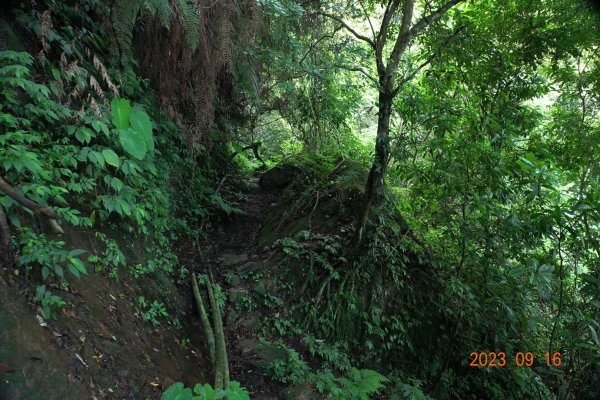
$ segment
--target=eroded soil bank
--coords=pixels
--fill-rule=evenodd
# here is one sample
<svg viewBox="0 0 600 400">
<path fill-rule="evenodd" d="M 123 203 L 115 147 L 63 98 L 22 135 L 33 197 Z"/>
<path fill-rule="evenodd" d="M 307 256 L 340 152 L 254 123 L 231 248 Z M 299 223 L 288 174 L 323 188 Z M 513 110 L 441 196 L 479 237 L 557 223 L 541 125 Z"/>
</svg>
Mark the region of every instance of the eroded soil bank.
<svg viewBox="0 0 600 400">
<path fill-rule="evenodd" d="M 8 285 L 5 279 L 0 280 L 0 400 L 125 399 L 158 399 L 163 390 L 175 381 L 182 381 L 189 385 L 204 381 L 208 373 L 203 355 L 199 325 L 193 315 L 192 300 L 188 290 L 180 290 L 172 283 L 147 278 L 133 279 L 122 272 L 118 281 L 104 273 L 90 272 L 89 276 L 71 280 L 68 291 L 55 290 L 68 304 L 58 312 L 57 319 L 44 321 L 37 310 L 28 305 L 17 284 Z M 167 305 L 170 317 L 159 320 L 160 324 L 155 327 L 149 322 L 143 320 L 137 298 L 150 293 L 162 293 L 161 301 Z"/>
</svg>

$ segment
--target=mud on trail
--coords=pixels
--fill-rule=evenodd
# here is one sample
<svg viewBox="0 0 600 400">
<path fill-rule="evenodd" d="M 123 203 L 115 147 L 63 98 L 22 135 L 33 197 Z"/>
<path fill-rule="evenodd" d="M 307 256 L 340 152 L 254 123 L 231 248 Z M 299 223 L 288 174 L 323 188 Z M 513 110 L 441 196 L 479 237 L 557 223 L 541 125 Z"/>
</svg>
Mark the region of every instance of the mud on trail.
<svg viewBox="0 0 600 400">
<path fill-rule="evenodd" d="M 177 380 L 189 386 L 212 381 L 209 359 L 205 350 L 202 331 L 194 304 L 188 277 L 177 284 L 157 277 L 134 278 L 122 270 L 117 281 L 106 274 L 91 272 L 80 280 L 71 279 L 68 290 L 52 289 L 69 304 L 61 309 L 56 320 L 44 321 L 28 303 L 19 288 L 24 286 L 15 280 L 8 283 L 9 277 L 0 275 L 0 400 L 159 399 L 162 391 Z M 224 282 L 228 272 L 247 270 L 263 265 L 267 255 L 257 250 L 256 244 L 261 225 L 281 193 L 278 189 L 262 190 L 256 177 L 249 180 L 242 214 L 220 225 L 221 231 L 212 233 L 209 239 L 181 250 L 181 263 L 194 272 L 203 273 L 210 269 L 224 289 L 231 289 L 231 285 Z M 256 342 L 259 334 L 245 327 L 258 317 L 254 314 L 232 320 L 232 306 L 230 302 L 225 311 L 225 330 L 231 377 L 247 387 L 253 400 L 274 399 L 281 388 L 272 382 L 267 383 L 259 368 L 249 362 L 247 351 L 240 343 Z M 141 318 L 141 310 L 135 299 L 144 295 L 150 299 L 158 298 L 166 305 L 170 315 L 156 327 Z M 88 234 L 66 232 L 68 246 L 93 250 Z M 129 245 L 126 253 L 129 266 L 137 252 L 143 253 L 143 243 Z"/>
</svg>

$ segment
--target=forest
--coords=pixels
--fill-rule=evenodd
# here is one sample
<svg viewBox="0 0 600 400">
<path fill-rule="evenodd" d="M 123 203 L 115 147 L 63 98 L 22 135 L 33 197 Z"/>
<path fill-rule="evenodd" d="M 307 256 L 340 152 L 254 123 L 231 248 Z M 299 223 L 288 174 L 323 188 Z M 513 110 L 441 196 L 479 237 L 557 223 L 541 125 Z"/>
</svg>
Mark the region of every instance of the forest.
<svg viewBox="0 0 600 400">
<path fill-rule="evenodd" d="M 333 400 L 600 400 L 600 2 L 585 0 L 3 0 L 0 9 L 0 400 Z"/>
</svg>

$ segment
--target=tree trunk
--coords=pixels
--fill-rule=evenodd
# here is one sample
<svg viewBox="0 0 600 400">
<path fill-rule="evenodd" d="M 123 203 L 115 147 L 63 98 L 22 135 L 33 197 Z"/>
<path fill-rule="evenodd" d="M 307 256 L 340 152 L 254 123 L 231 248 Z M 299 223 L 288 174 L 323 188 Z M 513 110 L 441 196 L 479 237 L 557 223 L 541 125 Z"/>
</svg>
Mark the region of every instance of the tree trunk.
<svg viewBox="0 0 600 400">
<path fill-rule="evenodd" d="M 375 158 L 369 173 L 362 204 L 359 213 L 358 223 L 355 232 L 355 249 L 360 248 L 366 236 L 366 230 L 372 208 L 380 205 L 383 197 L 382 188 L 389 156 L 390 147 L 389 136 L 392 107 L 394 96 L 392 91 L 388 87 L 387 90 L 381 90 L 379 94 L 378 117 L 378 122 L 375 151 Z"/>
</svg>

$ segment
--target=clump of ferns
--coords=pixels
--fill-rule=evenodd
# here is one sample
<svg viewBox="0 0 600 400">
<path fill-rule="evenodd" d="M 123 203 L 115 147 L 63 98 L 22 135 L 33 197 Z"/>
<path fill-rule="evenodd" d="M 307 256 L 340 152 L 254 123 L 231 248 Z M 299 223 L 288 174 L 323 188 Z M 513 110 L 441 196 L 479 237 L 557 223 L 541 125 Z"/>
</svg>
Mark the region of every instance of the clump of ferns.
<svg viewBox="0 0 600 400">
<path fill-rule="evenodd" d="M 429 302 L 424 293 L 436 290 L 437 281 L 425 264 L 426 260 L 418 254 L 418 246 L 405 234 L 396 234 L 382 229 L 375 233 L 370 243 L 360 257 L 354 257 L 349 261 L 341 254 L 333 254 L 313 248 L 309 258 L 309 266 L 305 285 L 304 300 L 297 307 L 305 317 L 303 326 L 328 338 L 334 338 L 352 343 L 372 343 L 383 339 L 390 328 L 390 324 L 402 325 L 401 318 L 393 315 L 406 307 L 418 307 Z M 408 337 L 399 334 L 399 340 L 404 340 L 406 345 L 410 346 Z M 352 231 L 347 226 L 346 231 Z"/>
</svg>

